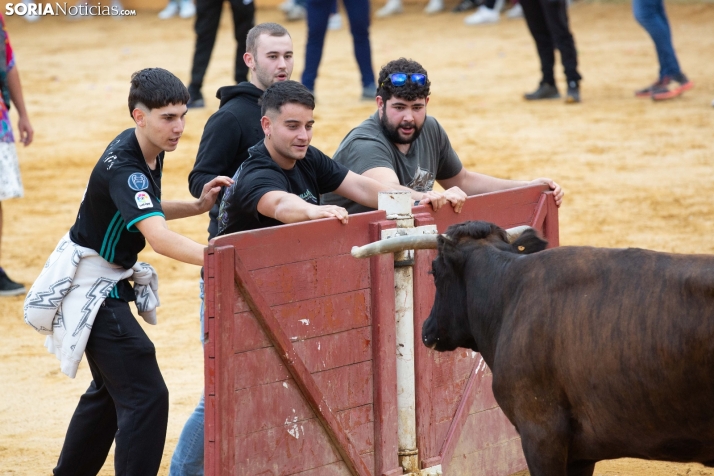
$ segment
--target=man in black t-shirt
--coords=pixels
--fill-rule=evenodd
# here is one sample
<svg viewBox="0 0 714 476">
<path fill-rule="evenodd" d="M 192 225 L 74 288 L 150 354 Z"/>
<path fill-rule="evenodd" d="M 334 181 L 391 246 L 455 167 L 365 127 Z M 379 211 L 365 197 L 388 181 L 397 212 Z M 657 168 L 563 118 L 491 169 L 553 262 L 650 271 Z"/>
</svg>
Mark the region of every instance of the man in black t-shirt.
<svg viewBox="0 0 714 476">
<path fill-rule="evenodd" d="M 92 171 L 75 223 L 70 231 L 70 239 L 78 245 L 95 250 L 104 260 L 130 270 L 147 241 L 157 253 L 185 262 L 203 265 L 204 246 L 169 230 L 165 221 L 206 213 L 213 204 L 221 187 L 233 183 L 228 177 L 219 177 L 206 184 L 199 199 L 191 202 L 161 201 L 161 179 L 165 151 L 175 151 L 184 128 L 188 92 L 179 79 L 166 70 L 151 67 L 132 75 L 128 109 L 137 126 L 121 133 L 111 142 Z M 54 470 L 55 475 L 96 475 L 103 465 L 115 439 L 115 472 L 124 475 L 156 475 L 159 469 L 165 440 L 168 415 L 168 392 L 158 367 L 154 346 L 130 311 L 128 302 L 134 300 L 133 289 L 125 279 L 119 282 L 105 299 L 94 319 L 85 352 L 93 380 L 80 401 L 70 423 L 58 463 Z"/>
<path fill-rule="evenodd" d="M 221 203 L 218 219 L 219 235 L 303 221 L 334 217 L 347 224 L 348 214 L 344 208 L 332 205 L 321 205 L 320 194 L 332 192 L 369 207 L 377 208 L 378 191 L 392 190 L 388 186 L 349 171 L 310 145 L 313 123 L 314 97 L 306 87 L 293 80 L 273 84 L 263 95 L 261 125 L 266 138 L 249 150 L 249 157 L 236 172 L 233 185 L 226 190 Z M 439 193 L 431 192 L 423 198 L 421 203 L 431 203 L 436 209 L 446 202 Z"/>
</svg>

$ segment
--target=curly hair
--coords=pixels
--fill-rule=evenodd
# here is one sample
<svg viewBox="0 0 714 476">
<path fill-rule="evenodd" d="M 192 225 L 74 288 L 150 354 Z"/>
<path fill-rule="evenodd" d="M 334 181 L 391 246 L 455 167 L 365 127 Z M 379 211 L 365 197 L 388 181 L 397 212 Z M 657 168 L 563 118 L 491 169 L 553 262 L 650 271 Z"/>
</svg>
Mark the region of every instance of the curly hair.
<svg viewBox="0 0 714 476">
<path fill-rule="evenodd" d="M 385 102 L 395 96 L 407 101 L 414 101 L 414 100 L 428 97 L 430 93 L 430 82 L 428 78 L 427 71 L 417 62 L 413 60 L 404 58 L 400 58 L 389 62 L 383 66 L 379 74 L 377 94 Z M 397 72 L 406 73 L 420 73 L 426 75 L 426 82 L 424 86 L 421 86 L 412 82 L 409 78 L 405 85 L 398 87 L 393 85 L 389 79 L 390 75 Z"/>
</svg>

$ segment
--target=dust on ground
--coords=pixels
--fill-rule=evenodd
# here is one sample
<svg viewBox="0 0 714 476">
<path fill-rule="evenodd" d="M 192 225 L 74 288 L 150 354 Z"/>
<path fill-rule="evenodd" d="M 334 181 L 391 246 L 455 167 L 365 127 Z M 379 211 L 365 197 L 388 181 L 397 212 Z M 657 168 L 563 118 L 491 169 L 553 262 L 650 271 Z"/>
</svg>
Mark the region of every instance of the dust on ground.
<svg viewBox="0 0 714 476">
<path fill-rule="evenodd" d="M 464 14 L 422 15 L 420 5 L 408 5 L 405 15 L 375 20 L 371 31 L 375 68 L 399 56 L 415 58 L 427 68 L 433 85 L 429 113 L 439 119 L 464 163 L 473 170 L 505 178 L 524 179 L 546 176 L 556 179 L 568 193 L 560 213 L 561 245 L 630 246 L 685 253 L 714 253 L 713 155 L 714 109 L 709 105 L 714 96 L 714 4 L 668 5 L 675 43 L 683 69 L 697 86 L 681 98 L 663 103 L 635 99 L 632 92 L 656 79 L 657 67 L 652 41 L 633 19 L 629 5 L 578 2 L 569 11 L 581 63 L 583 104 L 568 106 L 559 101 L 526 104 L 520 96 L 538 85 L 539 68 L 533 43 L 522 20 L 506 20 L 494 25 L 467 28 L 462 21 Z M 129 74 L 144 67 L 161 66 L 187 80 L 193 48 L 192 21 L 159 21 L 153 12 L 119 20 L 106 17 L 72 22 L 62 18 L 45 18 L 31 25 L 16 17 L 7 20 L 36 137 L 34 144 L 20 152 L 26 197 L 4 202 L 5 220 L 3 265 L 16 280 L 31 284 L 59 238 L 71 227 L 91 169 L 108 142 L 120 131 L 133 125 L 126 106 Z M 91 378 L 85 362 L 73 380 L 59 373 L 59 363 L 42 347 L 43 338 L 22 322 L 22 297 L 0 299 L 0 475 L 47 475 L 56 462 L 72 411 Z M 148 250 L 140 256 L 158 269 L 161 277 L 160 325 L 144 327 L 156 346 L 159 362 L 170 392 L 170 418 L 161 474 L 165 476 L 180 430 L 201 394 L 203 364 L 198 335 L 198 268 L 165 259 Z M 347 26 L 328 34 L 318 83 L 314 145 L 331 155 L 345 134 L 374 110 L 374 104 L 358 101 L 361 89 Z M 234 50 L 230 17 L 225 13 L 203 91 L 208 107 L 189 111 L 186 131 L 176 152 L 167 155 L 163 185 L 165 199 L 190 199 L 187 182 L 205 122 L 219 104 L 211 93 L 231 81 Z M 597 476 L 714 475 L 700 465 L 682 465 L 623 459 L 597 464 Z M 206 216 L 170 223 L 171 228 L 200 242 L 206 241 Z M 294 39 L 296 55 L 295 79 L 299 79 L 303 63 L 306 26 L 300 22 L 287 24 Z M 258 10 L 257 21 L 283 21 L 277 10 Z M 101 474 L 113 474 L 111 455 Z M 559 87 L 565 88 L 558 66 Z"/>
</svg>

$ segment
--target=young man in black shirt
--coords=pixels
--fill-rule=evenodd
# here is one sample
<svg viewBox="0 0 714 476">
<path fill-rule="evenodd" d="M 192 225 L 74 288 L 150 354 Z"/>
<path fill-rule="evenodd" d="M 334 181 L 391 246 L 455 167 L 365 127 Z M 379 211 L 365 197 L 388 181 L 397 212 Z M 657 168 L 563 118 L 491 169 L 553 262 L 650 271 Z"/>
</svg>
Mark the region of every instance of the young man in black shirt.
<svg viewBox="0 0 714 476">
<path fill-rule="evenodd" d="M 199 197 L 205 184 L 219 175 L 232 176 L 248 156 L 248 149 L 263 139 L 264 135 L 260 125 L 261 111 L 259 101 L 266 89 L 274 83 L 290 79 L 293 68 L 293 50 L 292 39 L 285 28 L 275 23 L 262 23 L 250 29 L 246 41 L 246 51 L 242 59 L 251 71 L 250 80 L 237 85 L 221 87 L 217 93 L 221 106 L 207 121 L 200 143 L 194 166 L 188 177 L 190 193 L 195 197 Z M 203 476 L 204 456 L 204 398 L 202 395 L 195 409 L 189 417 L 181 433 L 171 461 L 169 476 Z M 218 202 L 209 212 L 208 240 L 215 238 L 217 231 Z M 201 339 L 203 342 L 203 302 L 201 308 Z M 201 278 L 199 294 L 203 301 L 203 282 Z"/>
<path fill-rule="evenodd" d="M 249 150 L 250 156 L 240 167 L 234 177 L 235 183 L 227 189 L 222 200 L 218 219 L 219 235 L 289 223 L 334 217 L 347 224 L 349 213 L 342 207 L 331 205 L 321 205 L 320 196 L 331 191 L 368 207 L 377 208 L 378 192 L 392 189 L 374 180 L 351 172 L 310 145 L 313 123 L 314 97 L 305 86 L 293 81 L 274 83 L 265 93 L 262 99 L 262 113 L 261 124 L 266 139 Z M 432 203 L 433 208 L 439 208 L 447 202 L 440 193 L 431 191 L 423 198 L 421 203 Z"/>
<path fill-rule="evenodd" d="M 92 171 L 76 221 L 70 232 L 70 239 L 78 245 L 95 250 L 108 262 L 130 270 L 147 241 L 157 253 L 185 262 L 203 265 L 204 246 L 169 230 L 165 221 L 206 213 L 214 203 L 221 187 L 233 183 L 228 177 L 218 177 L 206 184 L 198 200 L 191 202 L 161 200 L 161 178 L 165 151 L 175 151 L 184 128 L 188 92 L 180 80 L 166 70 L 151 67 L 132 75 L 128 109 L 137 126 L 121 133 L 111 142 Z M 168 392 L 157 364 L 154 346 L 131 312 L 128 302 L 135 299 L 133 290 L 127 280 L 118 282 L 103 302 L 94 320 L 85 350 L 93 381 L 79 403 L 70 423 L 54 475 L 96 475 L 104 464 L 112 443 L 116 439 L 115 472 L 122 475 L 155 475 L 159 470 L 165 439 L 168 416 Z"/>
</svg>

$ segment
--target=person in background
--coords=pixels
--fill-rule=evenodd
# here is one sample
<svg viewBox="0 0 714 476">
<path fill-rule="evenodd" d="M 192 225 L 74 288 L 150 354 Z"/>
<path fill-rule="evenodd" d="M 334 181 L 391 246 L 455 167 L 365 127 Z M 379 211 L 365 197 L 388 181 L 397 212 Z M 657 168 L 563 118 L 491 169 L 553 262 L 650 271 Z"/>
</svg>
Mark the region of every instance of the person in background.
<svg viewBox="0 0 714 476">
<path fill-rule="evenodd" d="M 403 7 L 402 0 L 387 0 L 386 4 L 374 14 L 378 17 L 385 17 L 404 12 L 403 11 Z M 440 12 L 444 9 L 444 4 L 443 0 L 430 0 L 424 10 L 424 13 L 429 14 L 434 14 Z"/>
<path fill-rule="evenodd" d="M 580 87 L 581 76 L 577 69 L 578 61 L 574 38 L 569 28 L 567 0 L 519 0 L 529 30 L 535 42 L 541 66 L 542 77 L 538 87 L 535 91 L 524 95 L 525 100 L 535 100 L 556 99 L 561 97 L 556 84 L 554 75 L 555 57 L 555 48 L 559 51 L 567 82 L 566 104 L 573 104 L 581 102 Z"/>
<path fill-rule="evenodd" d="M 372 55 L 369 35 L 370 17 L 370 0 L 343 0 L 344 5 L 350 25 L 350 32 L 352 36 L 354 53 L 361 74 L 361 98 L 371 100 L 375 97 L 376 89 L 372 60 Z M 308 36 L 306 44 L 305 63 L 301 81 L 310 91 L 314 92 L 317 75 L 322 56 L 324 44 L 331 12 L 334 6 L 334 0 L 307 0 L 307 14 Z"/>
<path fill-rule="evenodd" d="M 694 84 L 681 70 L 673 45 L 671 31 L 663 0 L 633 0 L 632 5 L 634 17 L 647 32 L 653 40 L 657 55 L 660 68 L 658 79 L 651 85 L 635 92 L 636 97 L 649 98 L 656 100 L 664 100 L 676 97 L 693 88 Z"/>
<path fill-rule="evenodd" d="M 195 25 L 196 39 L 191 74 L 191 79 L 188 87 L 190 99 L 187 105 L 190 108 L 200 108 L 206 105 L 201 91 L 204 77 L 206 73 L 218 31 L 224 0 L 197 0 Z M 234 79 L 237 84 L 247 81 L 248 69 L 243 59 L 246 49 L 246 38 L 249 30 L 254 26 L 255 6 L 253 0 L 229 0 L 233 16 L 234 36 L 237 44 L 234 71 Z"/>
<path fill-rule="evenodd" d="M 169 0 L 169 1 L 165 8 L 158 14 L 158 18 L 162 20 L 172 18 L 178 15 L 181 18 L 186 19 L 194 17 L 196 10 L 193 0 Z"/>
<path fill-rule="evenodd" d="M 1 251 L 3 224 L 3 213 L 2 202 L 8 199 L 22 197 L 24 190 L 22 185 L 14 135 L 9 114 L 11 104 L 15 106 L 18 116 L 17 132 L 19 141 L 26 147 L 32 143 L 34 135 L 34 131 L 30 123 L 23 96 L 19 73 L 14 54 L 5 26 L 4 16 L 0 15 L 2 42 L 1 50 L 4 56 L 0 60 L 0 87 L 1 91 L 0 104 L 0 257 L 0 265 L 2 256 Z M 0 266 L 0 296 L 11 296 L 23 294 L 27 291 L 25 286 L 12 280 Z"/>
</svg>

